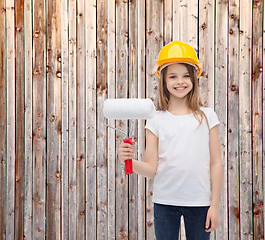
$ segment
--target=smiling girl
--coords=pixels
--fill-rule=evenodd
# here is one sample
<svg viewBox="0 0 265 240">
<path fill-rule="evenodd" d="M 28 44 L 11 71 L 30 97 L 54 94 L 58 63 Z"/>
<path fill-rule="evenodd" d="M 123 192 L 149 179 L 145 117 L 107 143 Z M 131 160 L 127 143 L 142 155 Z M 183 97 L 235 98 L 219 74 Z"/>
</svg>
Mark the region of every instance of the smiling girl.
<svg viewBox="0 0 265 240">
<path fill-rule="evenodd" d="M 184 217 L 185 227 L 187 240 L 210 240 L 210 232 L 215 230 L 219 223 L 218 209 L 222 182 L 222 168 L 218 130 L 219 120 L 213 109 L 202 106 L 200 98 L 198 79 L 201 74 L 202 69 L 194 50 L 190 45 L 177 41 L 173 41 L 161 49 L 155 68 L 155 72 L 160 79 L 159 86 L 159 97 L 158 108 L 154 117 L 146 122 L 146 148 L 144 161 L 138 161 L 134 159 L 134 148 L 129 144 L 124 143 L 119 145 L 119 157 L 122 163 L 127 159 L 133 159 L 134 172 L 147 177 L 154 178 L 153 197 L 156 240 L 165 240 L 178 239 L 181 215 Z"/>
</svg>

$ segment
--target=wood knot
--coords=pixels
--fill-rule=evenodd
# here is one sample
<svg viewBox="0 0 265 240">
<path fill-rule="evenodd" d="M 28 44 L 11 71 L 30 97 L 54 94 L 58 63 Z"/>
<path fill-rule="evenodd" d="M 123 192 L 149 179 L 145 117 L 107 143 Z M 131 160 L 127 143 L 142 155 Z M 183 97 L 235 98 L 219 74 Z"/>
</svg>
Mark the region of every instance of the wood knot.
<svg viewBox="0 0 265 240">
<path fill-rule="evenodd" d="M 236 207 L 232 207 L 232 211 L 237 219 L 239 219 L 240 214 L 239 213 L 239 209 Z"/>
<path fill-rule="evenodd" d="M 53 122 L 55 121 L 55 115 L 52 115 L 50 121 Z"/>
<path fill-rule="evenodd" d="M 61 78 L 61 71 L 57 71 L 56 73 L 56 77 L 59 78 Z"/>
<path fill-rule="evenodd" d="M 152 32 L 151 28 L 150 30 L 149 28 L 147 31 L 148 34 L 151 34 Z"/>
<path fill-rule="evenodd" d="M 147 223 L 147 226 L 150 227 L 154 224 L 153 223 L 150 219 Z"/>
<path fill-rule="evenodd" d="M 40 30 L 36 30 L 34 34 L 33 35 L 34 38 L 38 38 L 40 33 Z"/>
<path fill-rule="evenodd" d="M 229 32 L 232 36 L 233 33 L 233 30 L 231 28 Z"/>
<path fill-rule="evenodd" d="M 201 27 L 202 27 L 203 30 L 206 29 L 206 23 L 203 23 Z"/>
<path fill-rule="evenodd" d="M 232 91 L 236 91 L 236 85 L 232 85 L 231 88 Z"/>
<path fill-rule="evenodd" d="M 38 71 L 37 68 L 34 72 L 34 76 L 36 76 L 40 75 L 39 69 Z"/>
</svg>

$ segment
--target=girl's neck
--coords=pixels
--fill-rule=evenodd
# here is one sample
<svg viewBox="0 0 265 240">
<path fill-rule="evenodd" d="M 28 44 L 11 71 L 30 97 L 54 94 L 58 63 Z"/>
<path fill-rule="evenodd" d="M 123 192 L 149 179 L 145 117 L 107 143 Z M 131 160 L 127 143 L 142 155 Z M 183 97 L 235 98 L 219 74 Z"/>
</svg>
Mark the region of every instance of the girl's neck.
<svg viewBox="0 0 265 240">
<path fill-rule="evenodd" d="M 182 99 L 170 99 L 168 107 L 168 111 L 173 114 L 178 115 L 185 115 L 193 112 L 188 108 L 188 106 L 186 102 L 186 98 Z"/>
</svg>

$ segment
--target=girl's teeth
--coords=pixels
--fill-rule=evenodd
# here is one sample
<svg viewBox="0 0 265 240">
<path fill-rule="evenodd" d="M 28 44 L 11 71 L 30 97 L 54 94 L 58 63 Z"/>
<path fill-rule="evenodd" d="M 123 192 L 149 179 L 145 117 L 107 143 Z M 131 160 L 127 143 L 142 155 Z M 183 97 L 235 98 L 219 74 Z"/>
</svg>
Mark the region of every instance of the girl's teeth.
<svg viewBox="0 0 265 240">
<path fill-rule="evenodd" d="M 180 88 L 176 88 L 174 89 L 181 90 L 185 89 L 185 87 L 184 87 Z"/>
</svg>

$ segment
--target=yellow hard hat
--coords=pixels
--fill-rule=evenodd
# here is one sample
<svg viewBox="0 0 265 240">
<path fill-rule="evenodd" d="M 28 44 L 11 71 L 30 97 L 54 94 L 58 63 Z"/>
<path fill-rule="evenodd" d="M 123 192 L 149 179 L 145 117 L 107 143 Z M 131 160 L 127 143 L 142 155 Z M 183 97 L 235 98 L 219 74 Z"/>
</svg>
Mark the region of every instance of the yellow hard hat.
<svg viewBox="0 0 265 240">
<path fill-rule="evenodd" d="M 199 61 L 196 54 L 195 50 L 189 45 L 185 43 L 178 41 L 172 41 L 161 49 L 159 54 L 158 59 L 155 65 L 155 72 L 158 77 L 160 77 L 160 73 L 163 68 L 173 63 L 186 63 L 194 66 L 197 70 L 197 74 L 198 78 L 201 75 L 202 71 L 202 65 Z"/>
</svg>

